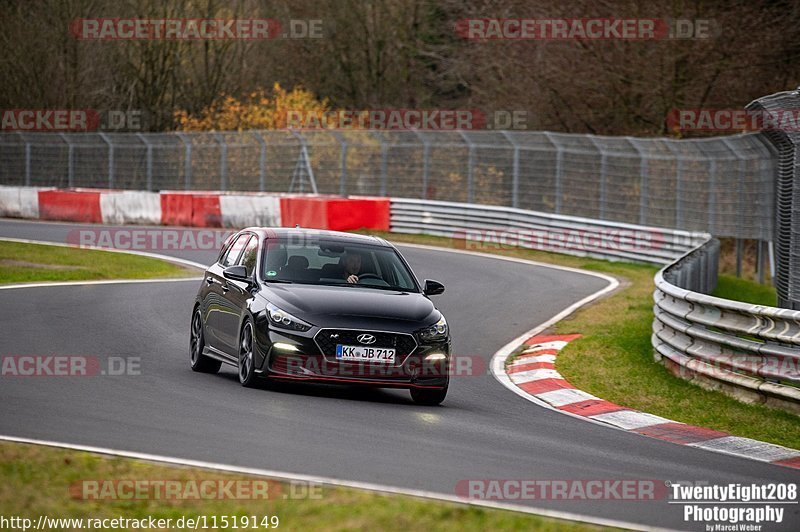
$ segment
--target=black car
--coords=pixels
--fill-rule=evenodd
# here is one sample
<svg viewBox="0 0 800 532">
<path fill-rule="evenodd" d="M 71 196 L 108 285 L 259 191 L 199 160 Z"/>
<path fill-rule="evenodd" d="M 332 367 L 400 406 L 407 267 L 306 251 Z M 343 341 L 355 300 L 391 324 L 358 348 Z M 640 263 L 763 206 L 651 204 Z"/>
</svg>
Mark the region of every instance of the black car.
<svg viewBox="0 0 800 532">
<path fill-rule="evenodd" d="M 429 279 L 421 286 L 406 261 L 393 245 L 381 238 L 337 232 L 302 229 L 247 228 L 233 235 L 222 248 L 217 261 L 206 270 L 192 313 L 190 351 L 193 371 L 216 373 L 224 362 L 237 367 L 241 385 L 252 386 L 258 377 L 297 381 L 358 384 L 409 389 L 414 402 L 434 406 L 445 400 L 449 381 L 450 338 L 447 322 L 428 297 L 444 292 L 443 284 Z"/>
</svg>

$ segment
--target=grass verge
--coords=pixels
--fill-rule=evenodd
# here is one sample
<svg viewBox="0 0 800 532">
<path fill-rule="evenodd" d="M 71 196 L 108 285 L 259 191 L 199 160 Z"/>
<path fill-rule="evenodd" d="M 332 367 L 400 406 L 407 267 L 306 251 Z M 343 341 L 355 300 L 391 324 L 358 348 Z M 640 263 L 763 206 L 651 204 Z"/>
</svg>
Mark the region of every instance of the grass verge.
<svg viewBox="0 0 800 532">
<path fill-rule="evenodd" d="M 132 500 L 88 500 L 82 497 L 84 480 L 101 482 L 100 486 L 120 486 L 105 494 L 127 493 L 115 480 L 178 481 L 184 494 L 189 486 L 202 486 L 204 482 L 245 481 L 238 485 L 253 486 L 250 482 L 264 478 L 164 465 L 135 460 L 40 446 L 0 442 L 0 515 L 28 517 L 36 523 L 40 516 L 82 518 L 140 518 L 171 519 L 173 524 L 182 517 L 206 516 L 208 524 L 215 515 L 219 524 L 222 516 L 242 518 L 252 516 L 260 523 L 263 517 L 278 516 L 280 530 L 540 530 L 549 531 L 598 530 L 598 527 L 519 513 L 346 488 L 270 482 L 267 490 L 257 490 L 258 498 L 220 499 L 155 498 L 151 495 Z M 255 528 L 242 526 L 243 521 L 238 521 L 238 529 Z M 218 529 L 234 529 L 232 525 Z"/>
<path fill-rule="evenodd" d="M 717 289 L 713 293 L 714 296 L 729 299 L 734 299 L 743 302 L 768 306 L 777 306 L 777 294 L 775 288 L 769 285 L 764 285 L 751 281 L 746 280 L 730 275 L 720 275 L 718 281 Z"/>
<path fill-rule="evenodd" d="M 199 275 L 197 270 L 156 259 L 132 254 L 101 251 L 49 245 L 12 242 L 0 240 L 0 284 L 7 283 L 75 281 L 116 279 L 137 279 L 182 277 Z"/>
<path fill-rule="evenodd" d="M 761 405 L 744 404 L 719 392 L 706 390 L 672 375 L 660 364 L 654 361 L 651 340 L 653 313 L 653 277 L 658 268 L 649 266 L 598 260 L 523 249 L 487 249 L 473 247 L 469 249 L 596 271 L 615 276 L 623 282 L 615 293 L 583 308 L 555 325 L 551 330 L 557 334 L 579 333 L 583 335 L 560 352 L 556 362 L 558 371 L 576 387 L 597 396 L 624 406 L 683 422 L 800 449 L 800 419 L 793 414 Z M 734 299 L 751 298 L 755 302 L 769 298 L 769 290 L 755 283 L 723 275 L 717 295 Z M 433 245 L 448 248 L 464 248 L 464 241 L 429 236 L 374 233 L 393 241 Z"/>
</svg>

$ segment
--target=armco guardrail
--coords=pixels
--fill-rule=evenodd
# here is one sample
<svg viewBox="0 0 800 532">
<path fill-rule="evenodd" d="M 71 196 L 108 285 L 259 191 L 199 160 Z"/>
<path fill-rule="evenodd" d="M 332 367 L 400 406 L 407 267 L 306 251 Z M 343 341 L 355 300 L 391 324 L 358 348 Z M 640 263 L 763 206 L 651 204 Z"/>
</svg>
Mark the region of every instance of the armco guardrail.
<svg viewBox="0 0 800 532">
<path fill-rule="evenodd" d="M 727 300 L 704 294 L 715 289 L 719 247 L 718 240 L 709 238 L 703 244 L 658 272 L 655 277 L 655 314 L 652 339 L 656 360 L 662 361 L 673 373 L 708 388 L 718 389 L 746 402 L 762 402 L 800 414 L 800 374 L 797 366 L 800 361 L 800 312 Z"/>
<path fill-rule="evenodd" d="M 493 249 L 500 247 L 520 247 L 614 260 L 623 260 L 663 265 L 685 254 L 706 240 L 707 234 L 673 230 L 569 216 L 551 214 L 512 208 L 437 201 L 392 198 L 390 205 L 390 226 L 392 232 L 402 233 L 425 234 L 463 239 L 465 247 L 472 250 Z"/>
</svg>

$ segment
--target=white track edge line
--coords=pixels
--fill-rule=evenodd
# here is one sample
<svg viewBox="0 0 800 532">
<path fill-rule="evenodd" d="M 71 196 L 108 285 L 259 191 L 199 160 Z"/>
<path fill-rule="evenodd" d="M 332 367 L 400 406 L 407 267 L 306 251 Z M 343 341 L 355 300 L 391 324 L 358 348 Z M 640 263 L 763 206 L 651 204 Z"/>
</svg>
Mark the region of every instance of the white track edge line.
<svg viewBox="0 0 800 532">
<path fill-rule="evenodd" d="M 316 482 L 323 484 L 377 492 L 408 496 L 495 509 L 512 511 L 545 517 L 634 530 L 665 530 L 628 522 L 542 508 L 474 499 L 463 499 L 457 496 L 423 490 L 409 489 L 358 481 L 347 481 L 334 478 L 231 465 L 145 453 L 27 438 L 5 435 L 0 435 L 0 441 L 45 446 L 120 457 L 224 472 L 267 477 L 290 481 Z"/>
</svg>

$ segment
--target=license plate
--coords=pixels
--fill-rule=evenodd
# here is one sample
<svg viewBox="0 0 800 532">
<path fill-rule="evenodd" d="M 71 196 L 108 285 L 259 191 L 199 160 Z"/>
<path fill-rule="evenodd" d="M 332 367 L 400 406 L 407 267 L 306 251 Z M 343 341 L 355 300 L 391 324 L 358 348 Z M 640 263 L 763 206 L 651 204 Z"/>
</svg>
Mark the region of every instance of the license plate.
<svg viewBox="0 0 800 532">
<path fill-rule="evenodd" d="M 361 346 L 351 346 L 338 344 L 336 348 L 336 356 L 337 360 L 348 361 L 361 361 L 387 363 L 395 363 L 395 349 L 391 348 L 381 348 Z"/>
</svg>

